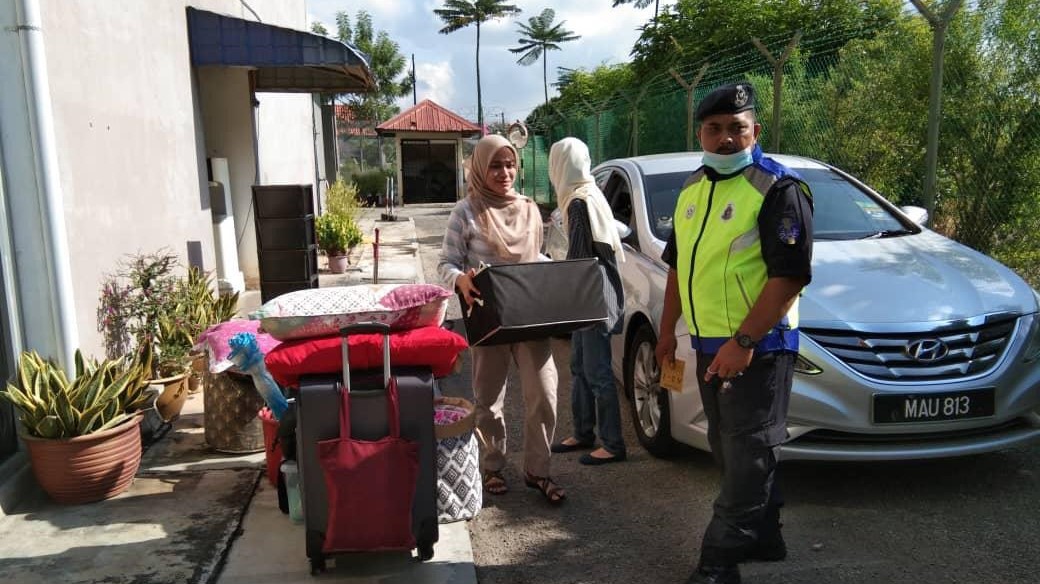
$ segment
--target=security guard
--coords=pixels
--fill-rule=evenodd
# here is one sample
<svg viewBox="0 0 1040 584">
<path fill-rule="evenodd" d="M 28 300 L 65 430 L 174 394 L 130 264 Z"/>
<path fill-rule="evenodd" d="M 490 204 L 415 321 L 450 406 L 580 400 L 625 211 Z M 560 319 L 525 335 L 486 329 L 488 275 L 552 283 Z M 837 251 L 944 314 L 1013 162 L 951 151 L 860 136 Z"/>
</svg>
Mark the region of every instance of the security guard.
<svg viewBox="0 0 1040 584">
<path fill-rule="evenodd" d="M 685 318 L 697 356 L 697 378 L 707 420 L 710 447 L 723 472 L 721 491 L 714 505 L 714 514 L 704 534 L 699 564 L 688 583 L 739 584 L 738 563 L 750 559 L 778 561 L 786 558 L 786 547 L 780 532 L 779 508 L 782 503 L 774 478 L 780 444 L 787 438 L 786 418 L 797 346 L 797 298 L 811 277 L 812 205 L 809 189 L 796 173 L 762 154 L 757 142 L 761 129 L 754 116 L 754 88 L 746 82 L 719 87 L 703 99 L 696 112 L 697 134 L 703 150 L 703 165 L 690 176 L 680 194 L 674 214 L 674 229 L 661 258 L 671 266 L 668 275 L 657 352 L 658 363 L 673 359 L 676 345 L 674 330 L 680 314 Z"/>
</svg>

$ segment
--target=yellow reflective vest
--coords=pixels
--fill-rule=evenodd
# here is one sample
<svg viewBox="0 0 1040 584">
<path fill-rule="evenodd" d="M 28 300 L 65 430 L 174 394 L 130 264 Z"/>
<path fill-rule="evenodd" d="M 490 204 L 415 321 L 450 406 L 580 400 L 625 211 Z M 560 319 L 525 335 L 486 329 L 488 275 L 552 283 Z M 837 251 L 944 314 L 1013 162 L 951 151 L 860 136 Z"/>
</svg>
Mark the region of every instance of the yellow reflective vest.
<svg viewBox="0 0 1040 584">
<path fill-rule="evenodd" d="M 710 354 L 714 353 L 735 334 L 763 289 L 767 278 L 767 267 L 763 259 L 759 234 L 758 217 L 766 195 L 772 186 L 791 171 L 768 158 L 762 158 L 756 147 L 757 161 L 737 174 L 713 182 L 702 167 L 688 179 L 679 196 L 673 222 L 675 236 L 678 284 L 684 318 L 690 331 L 694 349 Z M 798 306 L 797 298 L 788 313 L 758 344 L 756 351 L 798 351 Z"/>
</svg>

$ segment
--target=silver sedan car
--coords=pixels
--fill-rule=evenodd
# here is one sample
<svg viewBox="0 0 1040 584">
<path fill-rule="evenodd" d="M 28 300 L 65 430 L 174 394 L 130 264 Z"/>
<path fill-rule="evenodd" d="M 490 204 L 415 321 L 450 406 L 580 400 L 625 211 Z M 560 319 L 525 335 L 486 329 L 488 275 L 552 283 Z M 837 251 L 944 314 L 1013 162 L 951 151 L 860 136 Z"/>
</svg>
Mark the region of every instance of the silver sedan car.
<svg viewBox="0 0 1040 584">
<path fill-rule="evenodd" d="M 797 172 L 810 184 L 815 206 L 813 277 L 800 302 L 800 348 L 789 412 L 789 440 L 783 447 L 784 459 L 835 460 L 892 460 L 960 456 L 1014 447 L 1040 437 L 1040 296 L 1024 281 L 1001 263 L 925 228 L 927 213 L 919 207 L 899 208 L 850 175 L 823 163 L 802 157 L 773 156 Z M 679 319 L 677 358 L 686 362 L 681 393 L 661 389 L 654 354 L 668 266 L 659 258 L 672 229 L 672 215 L 681 185 L 700 164 L 699 153 L 679 153 L 610 160 L 592 170 L 625 236 L 626 260 L 619 266 L 626 293 L 624 332 L 613 338 L 614 373 L 623 383 L 637 436 L 646 449 L 659 457 L 669 454 L 677 441 L 708 451 L 707 425 L 695 379 L 695 360 L 684 321 Z M 556 260 L 566 256 L 566 240 L 558 210 L 552 215 L 545 251 Z"/>
</svg>

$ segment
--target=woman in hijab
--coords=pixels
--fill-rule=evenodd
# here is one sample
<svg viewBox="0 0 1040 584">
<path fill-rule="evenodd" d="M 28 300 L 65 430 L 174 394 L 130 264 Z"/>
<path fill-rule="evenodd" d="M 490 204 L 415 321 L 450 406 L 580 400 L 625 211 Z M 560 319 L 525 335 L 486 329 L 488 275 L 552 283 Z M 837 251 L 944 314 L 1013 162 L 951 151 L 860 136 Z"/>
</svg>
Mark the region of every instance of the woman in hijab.
<svg viewBox="0 0 1040 584">
<path fill-rule="evenodd" d="M 626 460 L 626 451 L 621 430 L 619 401 L 612 373 L 610 335 L 621 332 L 624 301 L 623 291 L 618 270 L 618 261 L 624 259 L 624 253 L 612 212 L 603 194 L 596 185 L 590 171 L 591 161 L 587 145 L 575 138 L 564 138 L 551 147 L 549 157 L 549 175 L 554 188 L 568 238 L 568 259 L 597 258 L 604 272 L 604 295 L 608 309 L 607 322 L 571 333 L 571 362 L 572 381 L 571 402 L 574 434 L 551 447 L 552 452 L 561 453 L 594 448 L 597 430 L 602 446 L 582 456 L 578 462 L 587 465 L 602 465 Z"/>
<path fill-rule="evenodd" d="M 517 151 L 504 137 L 489 134 L 478 142 L 472 155 L 467 184 L 467 196 L 457 203 L 451 214 L 443 242 L 438 270 L 443 283 L 461 295 L 468 308 L 480 294 L 472 280 L 482 262 L 491 265 L 539 261 L 543 229 L 540 212 L 534 202 L 512 189 L 517 171 Z M 475 393 L 477 426 L 482 444 L 481 465 L 485 492 L 497 495 L 507 493 L 508 486 L 503 473 L 506 461 L 505 389 L 510 362 L 515 363 L 520 375 L 525 412 L 524 431 L 524 481 L 527 486 L 539 490 L 551 504 L 560 504 L 567 495 L 550 477 L 550 449 L 556 425 L 557 375 L 549 339 L 501 345 L 472 347 L 472 381 Z"/>
</svg>

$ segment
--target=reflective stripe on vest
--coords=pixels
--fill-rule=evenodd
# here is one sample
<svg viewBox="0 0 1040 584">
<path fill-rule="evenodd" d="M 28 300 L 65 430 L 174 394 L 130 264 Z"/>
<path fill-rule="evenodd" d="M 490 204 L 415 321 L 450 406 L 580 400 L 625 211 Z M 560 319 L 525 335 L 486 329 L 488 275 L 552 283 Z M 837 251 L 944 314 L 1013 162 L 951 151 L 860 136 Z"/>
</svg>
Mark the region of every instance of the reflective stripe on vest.
<svg viewBox="0 0 1040 584">
<path fill-rule="evenodd" d="M 713 354 L 737 332 L 764 287 L 767 277 L 767 269 L 762 257 L 758 226 L 758 216 L 766 194 L 780 177 L 755 163 L 737 175 L 718 181 L 711 181 L 702 169 L 693 174 L 679 195 L 674 217 L 674 226 L 677 250 L 677 275 L 683 315 L 689 328 L 694 349 Z M 758 344 L 759 351 L 797 350 L 797 298 L 788 313 Z"/>
</svg>

